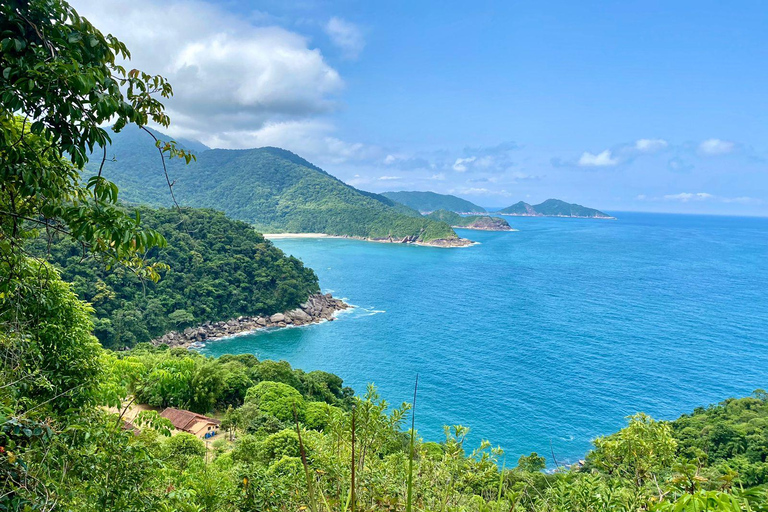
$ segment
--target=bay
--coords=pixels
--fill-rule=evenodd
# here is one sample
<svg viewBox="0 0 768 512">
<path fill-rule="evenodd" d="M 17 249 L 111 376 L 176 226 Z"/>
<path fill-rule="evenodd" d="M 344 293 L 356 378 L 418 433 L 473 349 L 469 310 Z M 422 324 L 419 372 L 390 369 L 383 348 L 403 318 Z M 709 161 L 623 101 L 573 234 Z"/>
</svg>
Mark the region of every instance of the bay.
<svg viewBox="0 0 768 512">
<path fill-rule="evenodd" d="M 584 456 L 593 438 L 622 428 L 626 416 L 641 411 L 668 420 L 699 407 L 768 386 L 768 219 L 615 212 L 617 221 L 506 217 L 517 232 L 459 231 L 460 235 L 480 243 L 469 248 L 447 249 L 372 243 L 345 239 L 281 239 L 274 242 L 287 253 L 299 257 L 317 272 L 323 289 L 357 306 L 334 322 L 262 332 L 208 343 L 201 351 L 206 354 L 252 353 L 261 359 L 285 360 L 306 371 L 320 369 L 338 374 L 360 394 L 371 382 L 391 404 L 410 400 L 415 378 L 419 373 L 417 429 L 424 439 L 442 441 L 444 425 L 460 424 L 471 427 L 470 448 L 485 438 L 505 449 L 509 463 L 532 451 L 570 463 Z"/>
</svg>

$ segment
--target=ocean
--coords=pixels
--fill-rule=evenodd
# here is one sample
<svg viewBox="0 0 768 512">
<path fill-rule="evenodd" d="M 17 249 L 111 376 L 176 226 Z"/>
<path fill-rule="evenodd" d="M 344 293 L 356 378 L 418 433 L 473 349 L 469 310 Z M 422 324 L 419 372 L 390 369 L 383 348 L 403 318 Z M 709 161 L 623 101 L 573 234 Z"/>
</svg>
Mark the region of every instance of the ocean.
<svg viewBox="0 0 768 512">
<path fill-rule="evenodd" d="M 467 446 L 470 450 L 484 439 L 505 449 L 508 467 L 521 455 L 535 451 L 562 464 L 583 458 L 595 437 L 612 433 L 626 424 L 626 417 L 640 410 L 658 419 L 672 419 L 692 409 L 768 387 L 768 218 L 751 218 L 612 212 L 619 220 L 506 217 L 517 232 L 458 231 L 461 236 L 480 242 L 472 247 L 448 249 L 373 243 L 343 239 L 280 239 L 275 244 L 316 270 L 323 290 L 356 306 L 333 322 L 264 332 L 208 343 L 201 351 L 206 354 L 253 353 L 261 359 L 285 360 L 306 371 L 320 369 L 338 374 L 361 395 L 370 382 L 391 405 L 411 400 L 415 378 L 420 375 L 415 428 L 425 440 L 442 441 L 444 425 L 462 424 L 471 428 Z"/>
</svg>

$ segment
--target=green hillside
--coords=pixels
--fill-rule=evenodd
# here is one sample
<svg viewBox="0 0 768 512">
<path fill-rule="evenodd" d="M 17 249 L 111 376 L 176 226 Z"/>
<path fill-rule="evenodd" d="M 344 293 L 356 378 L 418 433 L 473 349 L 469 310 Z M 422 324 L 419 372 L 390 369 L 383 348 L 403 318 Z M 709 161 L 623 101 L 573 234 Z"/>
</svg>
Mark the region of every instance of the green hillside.
<svg viewBox="0 0 768 512">
<path fill-rule="evenodd" d="M 595 209 L 589 208 L 573 203 L 568 203 L 564 201 L 556 199 L 549 199 L 537 205 L 531 205 L 522 201 L 500 210 L 497 213 L 504 215 L 521 216 L 542 216 L 563 217 L 586 218 L 614 219 L 613 217 Z"/>
<path fill-rule="evenodd" d="M 180 212 L 175 209 L 152 209 L 142 206 L 139 211 L 142 224 L 160 232 L 168 242 L 167 248 L 153 248 L 148 255 L 149 261 L 161 261 L 169 266 L 157 283 L 140 281 L 133 273 L 120 267 L 108 271 L 102 262 L 91 257 L 83 259 L 82 246 L 70 239 L 57 236 L 50 247 L 50 260 L 62 270 L 62 277 L 73 283 L 77 295 L 93 305 L 96 317 L 94 333 L 106 347 L 122 347 L 149 340 L 171 330 L 234 318 L 243 315 L 251 316 L 276 313 L 294 309 L 311 294 L 319 291 L 318 280 L 313 271 L 296 258 L 286 255 L 245 223 L 228 219 L 221 212 L 186 208 Z M 49 250 L 47 240 L 40 239 L 34 251 L 42 255 Z"/>
<path fill-rule="evenodd" d="M 382 195 L 392 200 L 405 205 L 420 212 L 433 212 L 439 210 L 446 210 L 461 213 L 486 213 L 485 209 L 471 202 L 452 195 L 439 194 L 433 192 L 411 191 L 401 191 L 399 192 L 385 192 Z"/>
<path fill-rule="evenodd" d="M 222 210 L 230 217 L 250 223 L 262 232 L 315 232 L 375 239 L 387 239 L 426 242 L 437 240 L 457 241 L 458 237 L 447 224 L 424 218 L 414 211 L 380 195 L 358 190 L 333 177 L 318 167 L 290 152 L 279 148 L 266 147 L 257 149 L 237 150 L 215 149 L 196 151 L 197 161 L 185 166 L 177 162 L 169 162 L 169 174 L 176 198 L 181 205 Z M 114 135 L 103 173 L 120 187 L 121 198 L 129 202 L 157 206 L 170 206 L 172 202 L 165 177 L 159 165 L 159 155 L 151 139 L 133 128 Z M 88 169 L 92 174 L 98 168 L 99 162 L 91 161 Z"/>
<path fill-rule="evenodd" d="M 454 212 L 446 210 L 438 210 L 427 215 L 427 217 L 447 223 L 455 228 L 497 231 L 510 231 L 512 229 L 506 220 L 497 217 L 474 215 L 466 216 L 462 216 Z"/>
</svg>

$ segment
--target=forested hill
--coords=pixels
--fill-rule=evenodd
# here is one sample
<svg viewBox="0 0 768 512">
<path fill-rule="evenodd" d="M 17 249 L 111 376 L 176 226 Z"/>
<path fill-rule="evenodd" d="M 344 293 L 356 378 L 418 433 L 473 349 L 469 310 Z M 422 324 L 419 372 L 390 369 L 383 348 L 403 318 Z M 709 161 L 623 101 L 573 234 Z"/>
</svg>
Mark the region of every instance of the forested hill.
<svg viewBox="0 0 768 512">
<path fill-rule="evenodd" d="M 379 195 L 361 191 L 342 182 L 316 166 L 289 151 L 270 147 L 243 150 L 203 149 L 195 147 L 197 161 L 185 166 L 178 162 L 169 162 L 169 174 L 176 198 L 181 205 L 222 210 L 230 217 L 250 223 L 262 232 L 315 232 L 378 239 L 408 239 L 424 242 L 439 239 L 459 239 L 447 224 L 418 216 L 416 212 Z M 170 206 L 172 202 L 160 163 L 158 151 L 151 138 L 135 129 L 126 129 L 114 135 L 103 173 L 120 187 L 121 198 L 130 202 L 158 206 Z M 100 162 L 95 159 L 89 165 L 90 172 L 95 172 Z"/>
<path fill-rule="evenodd" d="M 549 199 L 535 206 L 522 201 L 495 212 L 503 215 L 522 216 L 540 216 L 563 217 L 586 218 L 614 219 L 614 217 L 592 208 L 588 208 L 578 204 L 570 203 L 556 199 Z"/>
<path fill-rule="evenodd" d="M 420 191 L 401 191 L 399 192 L 384 192 L 382 195 L 392 200 L 407 206 L 422 213 L 428 213 L 440 210 L 446 210 L 459 213 L 486 213 L 485 209 L 469 201 L 452 195 L 440 194 L 434 192 Z"/>
<path fill-rule="evenodd" d="M 438 210 L 428 214 L 428 217 L 445 222 L 455 228 L 495 231 L 511 231 L 512 229 L 505 219 L 497 217 L 493 217 L 485 215 L 473 215 L 463 216 L 451 211 L 443 210 Z"/>
<path fill-rule="evenodd" d="M 62 271 L 62 278 L 74 284 L 74 289 L 80 298 L 92 304 L 95 310 L 95 334 L 105 346 L 114 348 L 133 345 L 163 334 L 171 330 L 247 315 L 273 314 L 295 308 L 319 289 L 317 276 L 298 259 L 286 255 L 245 223 L 228 219 L 222 212 L 185 208 L 181 210 L 140 207 L 139 211 L 142 224 L 157 230 L 167 239 L 167 248 L 151 250 L 150 261 L 161 261 L 170 267 L 157 283 L 139 281 L 134 274 L 121 267 L 106 271 L 103 263 L 90 258 L 83 259 L 82 247 L 69 239 L 57 238 L 51 246 L 51 259 Z M 48 249 L 43 240 L 35 249 L 41 254 Z"/>
</svg>

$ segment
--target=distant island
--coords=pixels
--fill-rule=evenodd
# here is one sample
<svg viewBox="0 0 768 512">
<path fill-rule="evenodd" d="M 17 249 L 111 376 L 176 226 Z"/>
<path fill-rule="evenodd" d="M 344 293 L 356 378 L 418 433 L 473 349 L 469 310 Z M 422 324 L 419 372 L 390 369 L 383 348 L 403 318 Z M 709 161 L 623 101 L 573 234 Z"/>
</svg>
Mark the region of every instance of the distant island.
<svg viewBox="0 0 768 512">
<path fill-rule="evenodd" d="M 427 217 L 440 221 L 448 223 L 451 227 L 457 228 L 492 231 L 514 231 L 506 220 L 496 217 L 476 215 L 463 216 L 451 211 L 441 209 L 427 215 Z"/>
<path fill-rule="evenodd" d="M 598 210 L 571 203 L 556 199 L 549 199 L 539 204 L 533 205 L 521 201 L 501 210 L 494 212 L 502 215 L 515 216 L 527 216 L 532 217 L 539 216 L 600 219 L 615 219 L 615 218 Z"/>
<path fill-rule="evenodd" d="M 486 209 L 471 202 L 456 196 L 426 191 L 401 191 L 399 192 L 385 192 L 380 194 L 391 200 L 395 201 L 421 213 L 429 213 L 444 210 L 465 214 L 483 214 L 487 213 Z"/>
<path fill-rule="evenodd" d="M 363 191 L 346 184 L 292 152 L 274 147 L 237 150 L 209 149 L 197 141 L 176 141 L 196 152 L 196 161 L 186 166 L 176 161 L 169 161 L 169 173 L 176 199 L 180 205 L 221 210 L 229 217 L 249 223 L 262 233 L 321 233 L 381 242 L 404 243 L 449 247 L 470 245 L 471 241 L 459 238 L 448 224 L 421 216 L 418 211 L 378 194 Z M 112 135 L 113 142 L 103 172 L 120 187 L 121 197 L 131 203 L 160 207 L 173 206 L 164 174 L 157 171 L 157 149 L 150 138 L 136 129 L 127 129 Z M 101 159 L 94 158 L 86 170 L 85 175 L 97 173 Z M 155 132 L 158 139 L 169 140 L 168 136 Z"/>
</svg>

